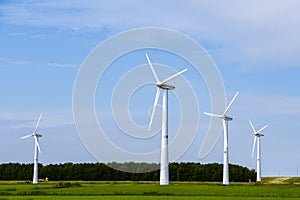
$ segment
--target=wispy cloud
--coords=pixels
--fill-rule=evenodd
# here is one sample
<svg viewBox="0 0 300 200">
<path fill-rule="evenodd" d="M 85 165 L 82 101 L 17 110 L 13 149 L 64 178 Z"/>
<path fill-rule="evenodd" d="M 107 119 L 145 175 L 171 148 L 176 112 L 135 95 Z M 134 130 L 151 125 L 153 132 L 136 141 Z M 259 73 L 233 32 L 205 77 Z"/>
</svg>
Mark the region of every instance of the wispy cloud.
<svg viewBox="0 0 300 200">
<path fill-rule="evenodd" d="M 0 57 L 0 66 L 6 66 L 11 64 L 16 65 L 28 65 L 33 63 L 32 61 L 26 60 L 18 60 L 10 58 L 4 57 Z"/>
<path fill-rule="evenodd" d="M 39 114 L 35 113 L 6 113 L 2 112 L 1 111 L 0 116 L 1 121 L 5 124 L 10 128 L 16 129 L 29 128 L 34 128 L 38 119 Z M 74 122 L 72 116 L 66 116 L 66 114 L 65 113 L 61 111 L 57 111 L 56 114 L 50 113 L 51 114 L 48 113 L 44 114 L 42 119 L 40 125 L 41 128 L 45 128 L 58 127 L 68 125 L 74 125 Z"/>
<path fill-rule="evenodd" d="M 300 38 L 298 37 L 300 33 L 300 14 L 297 9 L 300 5 L 300 1 L 290 0 L 283 2 L 278 0 L 272 1 L 271 0 L 256 2 L 246 1 L 237 2 L 232 0 L 221 3 L 218 1 L 187 1 L 183 2 L 165 1 L 153 1 L 147 2 L 135 0 L 127 1 L 123 1 L 115 0 L 108 3 L 104 1 L 87 1 L 71 0 L 61 1 L 55 0 L 53 1 L 22 1 L 22 3 L 10 3 L 1 5 L 0 9 L 2 14 L 1 18 L 3 22 L 17 25 L 46 26 L 71 29 L 76 31 L 79 30 L 98 30 L 101 28 L 117 30 L 124 30 L 130 28 L 146 26 L 154 26 L 165 27 L 175 29 L 191 35 L 206 44 L 208 49 L 214 54 L 214 59 L 218 59 L 220 63 L 233 65 L 243 68 L 262 68 L 270 70 L 297 67 L 300 60 L 299 54 L 300 52 Z"/>
<path fill-rule="evenodd" d="M 280 116 L 284 115 L 289 116 L 299 116 L 300 114 L 300 107 L 298 106 L 300 101 L 300 97 L 298 96 L 273 95 L 257 94 L 245 94 L 240 95 L 240 97 L 239 104 L 236 105 L 236 109 L 240 114 L 247 115 L 259 115 Z"/>
<path fill-rule="evenodd" d="M 52 39 L 53 37 L 52 33 L 35 34 L 30 33 L 30 34 L 23 32 L 11 32 L 7 34 L 8 36 L 13 37 L 26 37 L 36 39 Z"/>
<path fill-rule="evenodd" d="M 50 62 L 46 64 L 44 63 L 40 63 L 32 61 L 26 60 L 18 60 L 10 58 L 2 57 L 0 57 L 0 68 L 1 66 L 3 67 L 12 65 L 17 66 L 46 66 L 56 68 L 78 68 L 78 64 L 66 63 L 62 63 Z"/>
<path fill-rule="evenodd" d="M 52 67 L 63 68 L 76 68 L 79 66 L 77 64 L 73 64 L 61 63 L 48 63 L 48 66 Z"/>
<path fill-rule="evenodd" d="M 9 35 L 7 36 L 24 36 L 25 34 L 26 33 L 16 32 L 12 32 L 7 34 Z"/>
</svg>

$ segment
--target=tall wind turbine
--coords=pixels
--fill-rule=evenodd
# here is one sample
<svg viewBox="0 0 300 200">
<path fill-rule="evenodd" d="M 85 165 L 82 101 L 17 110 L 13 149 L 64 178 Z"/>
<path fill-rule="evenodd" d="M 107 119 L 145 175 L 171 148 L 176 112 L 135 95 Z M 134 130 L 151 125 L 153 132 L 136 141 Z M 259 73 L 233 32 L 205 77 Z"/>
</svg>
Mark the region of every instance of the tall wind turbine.
<svg viewBox="0 0 300 200">
<path fill-rule="evenodd" d="M 265 135 L 260 132 L 262 131 L 266 128 L 267 128 L 268 125 L 266 125 L 262 128 L 260 130 L 256 131 L 251 121 L 249 120 L 251 126 L 254 134 L 254 139 L 252 151 L 252 157 L 253 159 L 254 149 L 255 151 L 256 139 L 257 141 L 257 182 L 260 182 L 261 180 L 261 146 L 260 137 Z"/>
<path fill-rule="evenodd" d="M 161 154 L 160 173 L 160 185 L 168 185 L 169 183 L 169 168 L 168 163 L 169 165 L 168 152 L 168 90 L 174 90 L 176 86 L 174 86 L 167 84 L 167 82 L 188 70 L 186 69 L 185 69 L 169 77 L 162 81 L 160 81 L 149 58 L 147 54 L 146 55 L 147 60 L 155 79 L 157 88 L 156 94 L 153 107 L 151 116 L 148 129 L 150 131 L 155 111 L 158 101 L 160 95 L 160 91 L 162 88 L 163 92 L 162 109 L 163 109 L 162 116 L 162 125 L 161 146 Z"/>
<path fill-rule="evenodd" d="M 37 131 L 42 115 L 42 113 L 41 113 L 38 120 L 35 128 L 33 133 L 25 136 L 21 137 L 21 139 L 30 138 L 28 137 L 33 137 L 35 141 L 35 145 L 34 158 L 34 165 L 33 180 L 33 184 L 37 184 L 38 182 L 38 152 L 41 153 L 41 152 L 38 140 L 40 140 L 37 138 L 42 137 L 42 135 L 37 133 L 36 131 Z"/>
<path fill-rule="evenodd" d="M 232 118 L 226 115 L 230 107 L 237 96 L 239 92 L 236 92 L 236 93 L 227 107 L 222 115 L 218 114 L 214 114 L 205 112 L 204 114 L 208 115 L 212 117 L 217 117 L 221 119 L 222 119 L 224 132 L 224 144 L 223 161 L 223 185 L 228 185 L 229 183 L 229 176 L 228 157 L 228 121 L 231 121 L 232 119 Z"/>
</svg>

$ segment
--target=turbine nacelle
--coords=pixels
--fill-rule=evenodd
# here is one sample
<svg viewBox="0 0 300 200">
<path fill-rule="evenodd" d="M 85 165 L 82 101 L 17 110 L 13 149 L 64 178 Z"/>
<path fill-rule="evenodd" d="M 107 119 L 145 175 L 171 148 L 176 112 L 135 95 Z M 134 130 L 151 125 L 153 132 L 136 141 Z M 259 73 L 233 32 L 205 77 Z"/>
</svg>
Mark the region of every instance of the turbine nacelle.
<svg viewBox="0 0 300 200">
<path fill-rule="evenodd" d="M 228 130 L 227 123 L 232 120 L 232 117 L 230 117 L 226 115 L 230 107 L 237 96 L 239 92 L 236 92 L 236 93 L 228 105 L 222 115 L 204 112 L 204 114 L 208 115 L 209 116 L 218 118 L 222 119 L 224 134 L 224 143 L 223 160 L 223 184 L 225 185 L 229 184 L 229 174 L 228 155 Z"/>
<path fill-rule="evenodd" d="M 41 113 L 38 120 L 33 133 L 25 136 L 21 137 L 21 139 L 25 139 L 27 138 L 34 137 L 35 142 L 35 146 L 37 146 L 39 152 L 41 153 L 40 147 L 38 142 L 38 138 L 41 137 L 42 137 L 42 135 L 38 133 L 37 132 L 38 127 L 42 116 L 42 113 Z"/>
<path fill-rule="evenodd" d="M 204 114 L 208 115 L 212 117 L 217 117 L 222 119 L 226 121 L 230 121 L 234 119 L 233 118 L 226 115 L 229 109 L 237 96 L 239 92 L 237 91 L 236 93 L 226 108 L 223 114 L 219 115 L 221 114 L 216 114 L 204 112 Z"/>
<path fill-rule="evenodd" d="M 33 135 L 37 137 L 42 137 L 42 135 L 37 133 Z"/>
<path fill-rule="evenodd" d="M 34 130 L 32 134 L 31 134 L 21 137 L 21 139 L 30 138 L 28 137 L 33 137 L 35 142 L 34 144 L 35 148 L 34 155 L 34 162 L 33 179 L 33 184 L 37 184 L 38 182 L 38 153 L 42 153 L 41 152 L 38 140 L 39 137 L 42 137 L 42 135 L 38 133 L 37 132 L 38 127 L 42 116 L 42 113 L 41 113 L 38 120 Z"/>
<path fill-rule="evenodd" d="M 151 70 L 156 82 L 156 87 L 157 85 L 156 92 L 153 107 L 149 124 L 148 129 L 150 131 L 153 120 L 153 119 L 160 94 L 161 90 L 163 90 L 162 108 L 164 112 L 162 112 L 162 119 L 161 140 L 161 151 L 160 172 L 160 185 L 168 185 L 169 183 L 169 168 L 168 163 L 169 165 L 168 148 L 168 90 L 174 90 L 175 86 L 167 84 L 168 82 L 186 71 L 188 70 L 186 69 L 182 70 L 168 77 L 162 81 L 160 81 L 152 64 L 147 54 L 146 53 L 146 57 Z"/>
<path fill-rule="evenodd" d="M 255 136 L 258 137 L 264 136 L 264 134 L 260 133 L 254 133 Z"/>
<path fill-rule="evenodd" d="M 175 88 L 175 86 L 167 84 L 167 82 L 173 79 L 188 70 L 186 69 L 185 69 L 172 75 L 168 77 L 162 81 L 160 81 L 154 68 L 149 58 L 148 54 L 146 54 L 146 57 L 151 70 L 153 75 L 155 79 L 157 88 L 154 102 L 153 107 L 149 124 L 148 129 L 150 131 L 153 120 L 154 115 L 155 111 L 158 101 L 160 94 L 160 89 L 167 90 L 174 90 Z"/>
<path fill-rule="evenodd" d="M 256 179 L 259 183 L 261 180 L 261 144 L 260 137 L 265 135 L 261 133 L 267 126 L 268 125 L 266 125 L 257 131 L 255 129 L 250 119 L 249 122 L 253 131 L 254 137 L 253 145 L 252 150 L 252 159 L 254 154 L 255 148 L 257 146 L 257 168 L 256 166 L 257 174 L 257 179 Z M 257 142 L 257 145 L 256 144 Z"/>
<path fill-rule="evenodd" d="M 256 140 L 260 139 L 258 138 L 265 135 L 260 132 L 263 131 L 266 127 L 267 129 L 268 125 L 266 125 L 257 131 L 255 129 L 253 125 L 251 120 L 249 120 L 249 122 L 253 131 L 254 136 L 254 140 L 252 150 L 252 157 L 253 157 L 256 144 Z"/>
<path fill-rule="evenodd" d="M 37 133 L 34 133 L 21 137 L 21 139 L 27 139 L 25 138 L 35 137 L 33 136 L 38 137 L 42 137 L 42 135 Z"/>
<path fill-rule="evenodd" d="M 223 116 L 225 117 L 221 118 L 227 121 L 232 121 L 233 119 L 234 118 L 227 116 Z"/>
<path fill-rule="evenodd" d="M 214 114 L 205 112 L 203 113 L 205 114 L 212 117 L 216 117 L 224 120 L 229 121 L 233 120 L 233 118 L 225 115 Z"/>
<path fill-rule="evenodd" d="M 158 88 L 159 87 L 161 89 L 170 90 L 174 90 L 175 88 L 176 87 L 172 85 L 162 84 L 156 84 Z"/>
</svg>

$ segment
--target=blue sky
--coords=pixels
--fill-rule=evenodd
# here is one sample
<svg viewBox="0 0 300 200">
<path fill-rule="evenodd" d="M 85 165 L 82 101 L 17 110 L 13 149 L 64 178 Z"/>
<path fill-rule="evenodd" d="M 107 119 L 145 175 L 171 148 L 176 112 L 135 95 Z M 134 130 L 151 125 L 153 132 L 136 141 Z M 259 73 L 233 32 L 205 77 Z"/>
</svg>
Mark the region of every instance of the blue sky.
<svg viewBox="0 0 300 200">
<path fill-rule="evenodd" d="M 31 132 L 40 113 L 44 113 L 40 129 L 43 134 L 41 141 L 42 154 L 39 161 L 45 164 L 67 162 L 93 162 L 98 161 L 86 151 L 77 134 L 72 114 L 72 98 L 73 86 L 80 66 L 93 48 L 106 39 L 122 31 L 134 28 L 151 27 L 169 28 L 187 35 L 195 40 L 205 48 L 216 64 L 223 79 L 229 100 L 238 89 L 240 93 L 230 112 L 234 119 L 229 126 L 229 160 L 233 163 L 255 168 L 255 159 L 250 158 L 253 138 L 248 119 L 252 120 L 256 128 L 269 124 L 262 139 L 262 176 L 277 175 L 297 175 L 297 170 L 300 166 L 299 126 L 300 114 L 299 66 L 300 60 L 300 14 L 297 9 L 300 3 L 296 0 L 280 1 L 268 0 L 259 2 L 243 1 L 227 1 L 223 4 L 218 1 L 187 1 L 183 2 L 165 1 L 102 1 L 0 1 L 0 88 L 1 92 L 0 115 L 0 162 L 32 162 L 33 154 L 33 141 L 18 139 Z M 203 115 L 203 111 L 210 111 L 209 96 L 202 79 L 196 80 L 192 73 L 186 73 L 185 78 L 190 80 L 199 92 L 201 119 L 197 136 L 190 148 L 178 161 L 215 162 L 222 163 L 222 137 L 218 142 L 212 152 L 203 160 L 198 159 L 199 149 L 210 119 Z M 163 52 L 150 51 L 154 62 L 174 66 L 177 71 L 186 63 L 178 61 L 180 65 Z M 134 119 L 143 125 L 147 123 L 148 115 L 142 116 L 141 111 L 147 111 L 152 102 L 152 94 L 148 94 L 146 107 L 140 106 L 136 111 L 131 104 Z M 147 64 L 143 52 L 127 62 L 130 71 L 130 64 L 137 65 Z M 108 120 L 106 130 L 115 130 L 114 123 Z M 95 108 L 109 111 L 109 107 L 97 104 Z M 174 99 L 170 106 L 177 107 Z M 108 79 L 105 84 L 111 84 Z M 178 120 L 174 117 L 174 124 Z"/>
</svg>

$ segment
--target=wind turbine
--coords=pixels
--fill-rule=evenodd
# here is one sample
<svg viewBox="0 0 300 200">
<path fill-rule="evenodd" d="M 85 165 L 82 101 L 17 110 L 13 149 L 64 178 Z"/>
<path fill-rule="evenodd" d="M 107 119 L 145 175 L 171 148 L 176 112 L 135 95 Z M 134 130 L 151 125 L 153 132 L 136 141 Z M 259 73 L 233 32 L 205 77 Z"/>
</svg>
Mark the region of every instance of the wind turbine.
<svg viewBox="0 0 300 200">
<path fill-rule="evenodd" d="M 228 185 L 229 183 L 229 176 L 228 157 L 228 121 L 231 121 L 232 119 L 232 118 L 226 115 L 230 107 L 237 96 L 239 92 L 236 92 L 236 93 L 227 107 L 222 115 L 218 114 L 214 114 L 205 112 L 203 113 L 212 117 L 217 117 L 221 119 L 222 119 L 224 132 L 224 144 L 223 161 L 223 185 Z"/>
<path fill-rule="evenodd" d="M 38 120 L 35 128 L 33 133 L 25 136 L 21 137 L 21 139 L 25 139 L 31 137 L 33 137 L 35 141 L 35 145 L 34 158 L 34 165 L 33 180 L 33 184 L 37 184 L 38 182 L 38 152 L 41 153 L 41 152 L 38 140 L 39 137 L 42 137 L 42 135 L 37 133 L 36 131 L 37 131 L 42 115 L 42 113 L 41 113 Z"/>
<path fill-rule="evenodd" d="M 161 153 L 160 174 L 160 185 L 168 185 L 169 183 L 169 168 L 168 163 L 169 165 L 168 152 L 168 91 L 170 90 L 174 90 L 176 86 L 174 86 L 167 84 L 167 82 L 188 70 L 186 69 L 185 69 L 167 78 L 162 81 L 160 81 L 148 56 L 146 53 L 146 57 L 156 82 L 157 89 L 151 116 L 148 128 L 149 132 L 150 131 L 155 111 L 158 101 L 160 95 L 160 91 L 162 88 L 163 92 L 162 109 L 163 109 L 162 116 L 162 125 L 161 146 Z"/>
<path fill-rule="evenodd" d="M 257 141 L 257 182 L 260 182 L 261 180 L 261 148 L 260 137 L 265 135 L 260 132 L 262 131 L 266 128 L 267 128 L 268 125 L 266 125 L 262 128 L 257 131 L 255 129 L 251 121 L 249 120 L 251 126 L 254 134 L 254 140 L 252 150 L 252 157 L 253 159 L 254 149 L 255 151 L 256 139 Z"/>
</svg>

